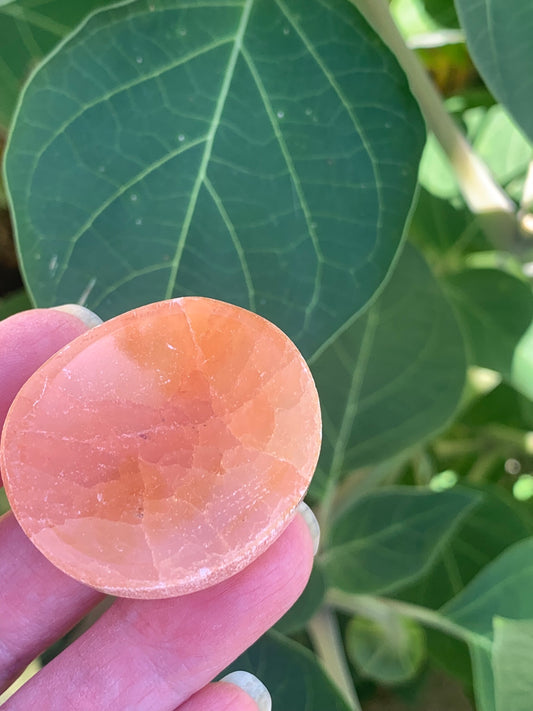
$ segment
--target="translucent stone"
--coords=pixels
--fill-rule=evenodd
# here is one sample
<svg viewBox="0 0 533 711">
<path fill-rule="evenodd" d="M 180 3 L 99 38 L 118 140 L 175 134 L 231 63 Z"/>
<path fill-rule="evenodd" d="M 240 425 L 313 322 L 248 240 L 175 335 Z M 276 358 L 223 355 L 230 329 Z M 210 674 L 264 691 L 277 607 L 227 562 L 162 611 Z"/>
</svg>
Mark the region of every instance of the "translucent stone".
<svg viewBox="0 0 533 711">
<path fill-rule="evenodd" d="M 319 401 L 310 371 L 294 344 L 276 326 L 252 312 L 210 298 L 190 297 L 152 304 L 121 315 L 83 334 L 44 364 L 21 389 L 8 413 L 1 442 L 1 465 L 8 498 L 21 527 L 43 554 L 65 573 L 104 592 L 128 597 L 151 598 L 175 596 L 204 588 L 235 574 L 263 552 L 288 524 L 307 489 L 318 459 L 321 437 Z"/>
</svg>

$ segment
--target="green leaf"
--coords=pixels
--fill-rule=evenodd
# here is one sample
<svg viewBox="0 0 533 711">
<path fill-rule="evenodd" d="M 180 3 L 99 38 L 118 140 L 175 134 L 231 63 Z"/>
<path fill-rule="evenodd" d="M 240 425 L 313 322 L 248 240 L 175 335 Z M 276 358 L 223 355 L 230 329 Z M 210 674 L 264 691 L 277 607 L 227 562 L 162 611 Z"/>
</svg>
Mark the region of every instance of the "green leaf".
<svg viewBox="0 0 533 711">
<path fill-rule="evenodd" d="M 391 610 L 387 610 L 387 614 L 381 619 L 374 619 L 359 617 L 352 618 L 346 627 L 346 648 L 349 659 L 361 675 L 383 684 L 397 684 L 412 680 L 419 672 L 425 658 L 425 633 L 418 623 Z"/>
<path fill-rule="evenodd" d="M 474 400 L 468 408 L 463 411 L 458 422 L 459 426 L 464 425 L 468 427 L 481 428 L 494 425 L 499 426 L 503 425 L 507 427 L 527 431 L 533 429 L 533 403 L 507 383 L 503 382 L 486 394 Z"/>
<path fill-rule="evenodd" d="M 498 617 L 494 621 L 494 639 L 492 661 L 497 711 L 531 711 L 533 691 L 532 661 L 533 657 L 533 620 L 519 622 Z"/>
<path fill-rule="evenodd" d="M 529 538 L 510 547 L 487 567 L 483 569 L 463 591 L 441 609 L 441 613 L 456 624 L 470 632 L 473 639 L 480 638 L 492 639 L 493 633 L 492 621 L 495 616 L 500 616 L 515 620 L 533 619 L 533 596 L 530 592 L 533 588 L 533 538 Z"/>
<path fill-rule="evenodd" d="M 533 156 L 532 146 L 524 137 L 501 105 L 489 107 L 476 107 L 465 111 L 461 117 L 464 121 L 468 137 L 476 151 L 487 164 L 495 178 L 506 190 L 513 199 L 520 201 L 528 166 Z M 420 167 L 420 182 L 431 193 L 444 199 L 452 199 L 457 206 L 463 204 L 458 183 L 448 160 L 434 136 L 430 135 L 425 148 Z"/>
<path fill-rule="evenodd" d="M 477 707 L 478 711 L 497 711 L 495 704 L 495 699 L 494 678 L 492 668 L 491 649 L 477 646 L 471 644 L 471 652 L 474 676 L 474 688 Z"/>
<path fill-rule="evenodd" d="M 466 642 L 452 636 L 439 630 L 428 628 L 426 630 L 426 641 L 428 657 L 432 665 L 443 670 L 449 675 L 455 677 L 465 689 L 470 690 L 473 688 L 473 678 L 471 657 L 471 653 Z"/>
<path fill-rule="evenodd" d="M 533 295 L 530 285 L 507 273 L 497 269 L 480 269 L 467 270 L 446 278 L 447 291 L 454 303 L 463 327 L 463 331 L 472 363 L 499 371 L 522 394 L 533 400 Z"/>
<path fill-rule="evenodd" d="M 401 257 L 396 269 L 381 295 L 361 317 L 316 358 L 311 360 L 311 366 L 321 398 L 323 418 L 323 445 L 314 487 L 327 477 L 339 478 L 342 474 L 366 464 L 383 460 L 419 441 L 445 425 L 455 409 L 461 396 L 465 374 L 465 360 L 463 340 L 451 307 L 422 258 L 408 245 Z"/>
<path fill-rule="evenodd" d="M 447 278 L 448 293 L 456 306 L 461 322 L 472 364 L 495 370 L 507 377 L 511 376 L 513 361 L 518 343 L 532 322 L 533 314 L 533 294 L 530 286 L 516 278 L 500 270 L 492 269 L 469 269 Z"/>
<path fill-rule="evenodd" d="M 497 99 L 504 104 L 524 132 L 533 140 L 533 117 L 530 100 L 533 88 L 531 68 L 533 64 L 533 45 L 531 38 L 533 31 L 533 4 L 522 0 L 456 0 L 456 6 L 461 24 L 466 33 L 468 47 L 477 66 L 487 85 Z"/>
<path fill-rule="evenodd" d="M 371 593 L 378 594 L 392 591 L 423 574 L 433 562 L 439 550 L 453 533 L 455 528 L 479 500 L 478 493 L 457 488 L 440 493 L 435 493 L 424 490 L 399 487 L 387 490 L 383 489 L 363 497 L 350 506 L 333 524 L 326 551 L 319 557 L 329 584 L 344 591 L 357 594 Z"/>
<path fill-rule="evenodd" d="M 4 319 L 14 314 L 24 310 L 30 309 L 32 305 L 24 289 L 22 289 L 9 293 L 8 295 L 0 299 L 0 320 Z"/>
<path fill-rule="evenodd" d="M 424 4 L 423 0 L 391 0 L 390 9 L 396 24 L 406 39 L 414 36 L 429 33 L 438 29 L 438 25 L 425 10 Z"/>
<path fill-rule="evenodd" d="M 315 564 L 307 585 L 300 597 L 293 606 L 275 625 L 275 629 L 285 634 L 292 634 L 303 629 L 307 623 L 317 611 L 323 602 L 326 590 L 326 586 L 323 574 L 318 565 Z"/>
<path fill-rule="evenodd" d="M 471 645 L 475 684 L 476 707 L 480 711 L 530 711 L 533 688 L 531 672 L 531 661 L 533 654 L 533 620 L 519 621 L 497 617 L 493 620 L 494 638 L 492 649 Z"/>
<path fill-rule="evenodd" d="M 533 645 L 533 600 L 530 593 L 533 583 L 533 537 L 511 547 L 480 573 L 466 589 L 439 612 L 469 633 L 473 666 L 476 697 L 480 711 L 520 711 L 531 708 L 531 660 Z M 528 704 L 522 706 L 525 698 Z"/>
<path fill-rule="evenodd" d="M 496 487 L 487 487 L 478 493 L 478 502 L 459 523 L 450 537 L 440 548 L 428 573 L 413 586 L 397 591 L 396 597 L 431 609 L 437 609 L 461 592 L 476 575 L 509 546 L 532 535 L 533 525 L 525 513 L 523 508 L 501 489 Z"/>
<path fill-rule="evenodd" d="M 511 381 L 515 388 L 527 397 L 533 400 L 533 321 L 529 327 L 523 335 L 515 350 L 512 366 Z"/>
<path fill-rule="evenodd" d="M 453 0 L 423 0 L 423 3 L 427 11 L 438 24 L 447 27 L 457 27 L 459 23 L 455 9 Z"/>
<path fill-rule="evenodd" d="M 96 8 L 109 4 L 111 0 L 77 0 L 73 2 L 66 0 L 9 0 L 0 2 L 0 129 L 8 126 L 22 85 L 33 67 L 73 28 L 87 15 Z"/>
<path fill-rule="evenodd" d="M 240 670 L 248 671 L 258 676 L 270 691 L 274 709 L 285 709 L 293 711 L 349 711 L 349 707 L 324 672 L 313 654 L 307 649 L 275 632 L 269 632 L 233 663 L 224 673 Z"/>
<path fill-rule="evenodd" d="M 5 489 L 2 487 L 0 487 L 0 516 L 7 512 L 9 509 L 10 511 L 10 506 L 5 493 Z"/>
<path fill-rule="evenodd" d="M 485 235 L 472 215 L 463 205 L 454 205 L 450 200 L 439 198 L 421 187 L 409 231 L 409 237 L 412 243 L 419 248 L 435 267 L 441 271 L 446 267 L 452 253 L 455 259 L 451 266 L 457 268 L 457 264 L 464 253 L 487 248 L 488 244 Z"/>
<path fill-rule="evenodd" d="M 397 63 L 352 5 L 343 0 L 220 0 L 206 3 L 199 0 L 140 0 L 95 15 L 44 64 L 28 83 L 15 119 L 6 154 L 6 174 L 25 277 L 36 303 L 43 306 L 64 302 L 83 302 L 106 318 L 146 302 L 194 293 L 211 296 L 257 310 L 285 330 L 309 357 L 348 323 L 382 283 L 396 254 L 413 194 L 424 132 L 419 112 Z"/>
<path fill-rule="evenodd" d="M 458 20 L 453 5 L 453 0 L 391 0 L 391 11 L 396 22 L 405 37 L 410 38 L 423 35 L 427 37 L 436 32 L 442 27 L 458 27 Z M 439 39 L 442 44 L 444 40 L 441 34 Z"/>
<path fill-rule="evenodd" d="M 523 180 L 533 153 L 531 144 L 516 126 L 503 106 L 497 105 L 487 109 L 482 107 L 472 109 L 468 112 L 467 123 L 469 127 L 469 131 L 474 137 L 475 148 L 487 163 L 498 181 L 517 202 L 521 196 L 523 187 Z"/>
</svg>

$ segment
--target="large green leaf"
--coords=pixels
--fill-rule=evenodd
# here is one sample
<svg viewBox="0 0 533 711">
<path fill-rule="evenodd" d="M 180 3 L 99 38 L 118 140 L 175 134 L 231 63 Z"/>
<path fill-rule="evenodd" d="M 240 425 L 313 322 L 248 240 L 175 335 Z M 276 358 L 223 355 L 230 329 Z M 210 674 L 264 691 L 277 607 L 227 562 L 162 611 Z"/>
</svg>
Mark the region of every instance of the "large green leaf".
<svg viewBox="0 0 533 711">
<path fill-rule="evenodd" d="M 424 131 L 420 115 L 396 61 L 351 4 L 343 0 L 223 0 L 140 0 L 95 15 L 44 64 L 27 86 L 15 118 L 6 154 L 6 174 L 25 276 L 37 304 L 82 301 L 106 318 L 142 303 L 180 295 L 203 294 L 255 309 L 282 327 L 309 357 L 361 310 L 384 280 L 399 244 L 413 194 Z"/>
<path fill-rule="evenodd" d="M 426 575 L 413 586 L 400 590 L 395 594 L 399 598 L 432 609 L 438 608 L 461 592 L 471 580 L 509 546 L 532 535 L 533 531 L 533 524 L 524 511 L 524 507 L 514 501 L 497 487 L 487 488 L 479 492 L 479 501 L 461 521 L 447 541 L 440 548 L 433 565 Z"/>
<path fill-rule="evenodd" d="M 309 650 L 275 632 L 270 632 L 236 660 L 225 672 L 241 670 L 248 671 L 258 676 L 268 688 L 272 696 L 274 709 L 299 711 L 349 711 L 349 707 L 322 669 L 313 655 Z"/>
<path fill-rule="evenodd" d="M 504 104 L 527 135 L 533 141 L 533 114 L 531 110 L 531 98 L 533 91 L 533 75 L 531 71 L 533 64 L 533 4 L 527 0 L 456 0 L 456 6 L 461 24 L 466 33 L 468 45 L 473 58 L 488 87 L 500 102 Z"/>
<path fill-rule="evenodd" d="M 472 363 L 501 372 L 505 376 L 510 377 L 516 347 L 533 320 L 533 295 L 530 285 L 500 270 L 492 269 L 469 269 L 447 278 L 448 292 L 455 304 L 461 320 Z"/>
<path fill-rule="evenodd" d="M 494 621 L 494 640 L 492 660 L 495 686 L 496 706 L 497 711 L 530 711 L 532 706 L 533 688 L 532 662 L 533 658 L 533 620 L 519 622 L 497 617 Z"/>
<path fill-rule="evenodd" d="M 63 36 L 79 23 L 83 18 L 96 8 L 109 4 L 111 0 L 18 0 L 14 2 L 0 2 L 0 129 L 7 127 L 24 81 L 35 64 L 57 44 Z"/>
<path fill-rule="evenodd" d="M 465 374 L 465 360 L 463 340 L 452 309 L 425 263 L 412 247 L 407 246 L 390 280 L 381 295 L 361 317 L 317 357 L 311 360 L 311 366 L 321 397 L 324 439 L 319 466 L 313 486 L 316 490 L 328 476 L 336 478 L 348 471 L 369 463 L 385 459 L 425 437 L 444 425 L 455 410 L 462 391 Z"/>
<path fill-rule="evenodd" d="M 320 560 L 326 573 L 329 584 L 341 590 L 356 594 L 373 593 L 378 594 L 396 589 L 423 574 L 431 564 L 453 531 L 479 499 L 477 492 L 457 488 L 441 493 L 436 493 L 404 487 L 384 489 L 362 497 L 343 512 L 333 524 L 327 547 Z"/>
<path fill-rule="evenodd" d="M 525 679 L 531 684 L 531 651 L 527 656 L 527 675 L 523 664 L 518 664 L 516 655 L 520 651 L 512 645 L 520 645 L 522 650 L 531 650 L 533 643 L 533 599 L 531 592 L 533 585 L 533 537 L 512 546 L 486 568 L 456 597 L 441 609 L 440 613 L 464 631 L 471 646 L 476 694 L 480 711 L 522 711 L 523 706 L 512 706 L 520 700 Z M 520 640 L 515 632 L 521 629 Z M 497 618 L 506 618 L 505 622 L 499 622 Z"/>
<path fill-rule="evenodd" d="M 533 619 L 533 596 L 530 592 L 533 588 L 533 538 L 529 538 L 512 546 L 476 576 L 472 582 L 457 596 L 441 609 L 441 613 L 456 624 L 465 629 L 474 637 L 481 637 L 491 640 L 493 635 L 493 617 L 498 616 L 516 620 Z"/>
</svg>

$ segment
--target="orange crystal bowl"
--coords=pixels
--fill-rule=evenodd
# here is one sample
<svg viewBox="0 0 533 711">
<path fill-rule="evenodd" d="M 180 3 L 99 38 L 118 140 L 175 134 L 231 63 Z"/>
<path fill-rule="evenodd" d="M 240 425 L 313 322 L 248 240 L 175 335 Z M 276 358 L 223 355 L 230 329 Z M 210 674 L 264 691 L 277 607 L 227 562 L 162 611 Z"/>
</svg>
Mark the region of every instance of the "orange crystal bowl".
<svg viewBox="0 0 533 711">
<path fill-rule="evenodd" d="M 14 400 L 5 423 L 0 448 L 2 473 L 11 508 L 28 537 L 52 563 L 69 575 L 104 592 L 127 597 L 162 598 L 193 592 L 232 576 L 263 552 L 288 524 L 307 489 L 317 462 L 321 439 L 320 404 L 311 374 L 300 352 L 282 331 L 260 316 L 231 304 L 200 297 L 187 297 L 144 306 L 117 317 L 81 335 L 51 358 L 27 381 Z"/>
</svg>

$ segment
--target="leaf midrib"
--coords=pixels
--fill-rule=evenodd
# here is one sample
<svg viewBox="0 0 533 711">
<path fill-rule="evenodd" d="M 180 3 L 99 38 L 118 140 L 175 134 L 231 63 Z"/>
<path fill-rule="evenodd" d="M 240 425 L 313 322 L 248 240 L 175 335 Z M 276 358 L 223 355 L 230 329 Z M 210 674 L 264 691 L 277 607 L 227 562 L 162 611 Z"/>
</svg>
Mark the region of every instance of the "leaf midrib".
<svg viewBox="0 0 533 711">
<path fill-rule="evenodd" d="M 393 522 L 372 534 L 352 539 L 338 545 L 332 544 L 331 549 L 324 554 L 322 561 L 326 561 L 331 558 L 335 559 L 340 554 L 344 554 L 347 552 L 354 554 L 366 548 L 371 544 L 374 545 L 382 543 L 396 534 L 405 530 L 407 523 L 413 529 L 412 525 L 417 526 L 428 519 L 434 518 L 435 514 L 435 509 L 441 508 L 436 504 L 429 510 L 420 511 L 410 516 L 407 520 L 401 518 Z M 457 523 L 474 504 L 474 501 L 468 501 L 461 510 L 455 513 L 453 523 Z M 448 541 L 448 531 L 441 538 Z"/>
<path fill-rule="evenodd" d="M 236 64 L 241 51 L 245 34 L 254 0 L 246 0 L 235 36 L 232 50 L 229 57 L 219 95 L 208 133 L 202 158 L 191 194 L 180 233 L 175 253 L 171 263 L 170 273 L 165 296 L 168 299 L 172 297 L 176 282 L 179 267 L 201 188 L 204 183 L 216 135 L 229 91 L 232 82 Z"/>
</svg>

